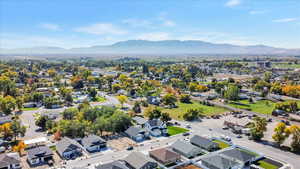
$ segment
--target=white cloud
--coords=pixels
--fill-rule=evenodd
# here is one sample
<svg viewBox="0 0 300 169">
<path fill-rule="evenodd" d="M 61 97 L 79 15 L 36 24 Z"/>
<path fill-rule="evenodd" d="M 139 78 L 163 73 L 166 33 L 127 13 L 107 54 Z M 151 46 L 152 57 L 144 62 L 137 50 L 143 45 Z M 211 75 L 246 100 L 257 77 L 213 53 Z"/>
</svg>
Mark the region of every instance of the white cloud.
<svg viewBox="0 0 300 169">
<path fill-rule="evenodd" d="M 60 26 L 56 24 L 48 23 L 43 23 L 39 25 L 41 28 L 53 31 L 57 31 L 61 30 Z"/>
<path fill-rule="evenodd" d="M 163 24 L 163 25 L 168 27 L 172 27 L 176 25 L 175 22 L 174 22 L 170 20 L 165 20 Z"/>
<path fill-rule="evenodd" d="M 278 23 L 283 23 L 296 21 L 299 19 L 297 18 L 281 18 L 283 19 L 277 19 L 272 21 Z"/>
<path fill-rule="evenodd" d="M 225 5 L 225 6 L 230 7 L 232 7 L 237 6 L 241 4 L 241 0 L 230 0 L 226 2 Z"/>
<path fill-rule="evenodd" d="M 144 33 L 138 36 L 137 35 L 137 39 L 142 40 L 154 40 L 152 41 L 167 40 L 172 39 L 169 33 L 163 32 L 153 32 L 149 33 Z"/>
<path fill-rule="evenodd" d="M 268 12 L 264 10 L 263 10 L 253 10 L 249 12 L 249 14 L 253 15 L 264 14 Z"/>
<path fill-rule="evenodd" d="M 122 23 L 127 24 L 133 27 L 150 27 L 152 24 L 153 23 L 147 20 L 139 19 L 130 18 L 132 19 L 128 19 L 122 20 Z"/>
<path fill-rule="evenodd" d="M 97 24 L 92 24 L 90 25 L 77 28 L 74 29 L 74 31 L 79 32 L 87 33 L 91 34 L 100 35 L 110 34 L 115 35 L 122 35 L 127 33 L 128 32 L 124 30 L 113 25 L 114 24 L 106 23 L 95 23 Z"/>
</svg>

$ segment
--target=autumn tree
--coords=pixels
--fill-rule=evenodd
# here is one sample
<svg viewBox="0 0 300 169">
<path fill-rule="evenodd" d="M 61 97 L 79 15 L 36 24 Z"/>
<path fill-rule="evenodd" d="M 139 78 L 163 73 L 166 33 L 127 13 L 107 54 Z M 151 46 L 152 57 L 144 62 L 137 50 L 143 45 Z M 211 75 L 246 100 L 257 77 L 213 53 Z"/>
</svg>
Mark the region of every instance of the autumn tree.
<svg viewBox="0 0 300 169">
<path fill-rule="evenodd" d="M 275 128 L 274 127 L 274 132 L 275 132 L 272 136 L 273 140 L 280 146 L 285 140 L 285 139 L 289 137 L 290 132 L 289 132 L 288 128 L 287 128 L 285 123 L 280 122 L 280 124 L 279 122 Z"/>
<path fill-rule="evenodd" d="M 123 95 L 118 95 L 120 96 L 117 96 L 118 101 L 120 102 L 122 107 L 123 107 L 124 103 L 126 103 L 128 100 L 127 96 Z"/>
</svg>

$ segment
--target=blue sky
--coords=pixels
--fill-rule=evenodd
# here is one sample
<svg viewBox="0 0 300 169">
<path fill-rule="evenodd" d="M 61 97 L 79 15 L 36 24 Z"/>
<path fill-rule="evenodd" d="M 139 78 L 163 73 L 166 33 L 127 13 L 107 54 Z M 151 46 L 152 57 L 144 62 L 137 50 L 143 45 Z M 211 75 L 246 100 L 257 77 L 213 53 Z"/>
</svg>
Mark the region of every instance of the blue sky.
<svg viewBox="0 0 300 169">
<path fill-rule="evenodd" d="M 228 43 L 240 45 L 248 45 L 263 44 L 277 47 L 294 48 L 300 48 L 300 0 L 109 0 L 0 0 L 0 48 L 14 48 L 44 46 L 57 46 L 67 48 L 111 44 L 118 41 L 133 39 L 156 40 L 168 40 L 172 39 L 183 40 L 200 40 L 217 43 Z"/>
</svg>

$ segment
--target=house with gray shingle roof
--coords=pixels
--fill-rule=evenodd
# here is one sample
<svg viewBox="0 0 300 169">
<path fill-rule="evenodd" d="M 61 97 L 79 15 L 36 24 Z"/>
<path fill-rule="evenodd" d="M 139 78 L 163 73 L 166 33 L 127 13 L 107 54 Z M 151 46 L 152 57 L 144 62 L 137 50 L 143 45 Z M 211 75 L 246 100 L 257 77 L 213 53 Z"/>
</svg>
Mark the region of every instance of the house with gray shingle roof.
<svg viewBox="0 0 300 169">
<path fill-rule="evenodd" d="M 8 153 L 10 154 L 2 153 L 4 154 L 0 154 L 0 168 L 3 169 L 17 169 L 21 168 L 20 162 L 21 163 L 19 155 L 16 153 Z"/>
<path fill-rule="evenodd" d="M 199 147 L 204 149 L 208 151 L 210 151 L 217 150 L 219 147 L 220 146 L 216 143 L 212 141 L 211 140 L 204 137 L 198 136 L 200 135 L 197 135 L 193 136 L 190 140 L 191 144 L 192 144 Z"/>
<path fill-rule="evenodd" d="M 168 132 L 167 133 L 167 129 L 166 124 L 159 119 L 150 119 L 152 120 L 148 120 L 145 124 L 145 128 L 152 136 L 157 137 L 162 136 L 166 136 Z"/>
<path fill-rule="evenodd" d="M 95 169 L 131 169 L 127 167 L 125 163 L 126 162 L 120 161 L 113 161 L 113 162 L 105 164 L 102 164 L 95 167 Z"/>
<path fill-rule="evenodd" d="M 84 148 L 89 152 L 93 152 L 102 151 L 100 150 L 106 148 L 106 141 L 100 137 L 95 135 L 91 135 L 87 136 L 81 139 L 81 143 Z"/>
<path fill-rule="evenodd" d="M 241 164 L 233 160 L 227 158 L 220 155 L 209 155 L 211 156 L 207 156 L 201 159 L 199 163 L 201 164 L 201 166 L 211 169 L 237 169 L 241 168 Z"/>
<path fill-rule="evenodd" d="M 134 126 L 132 126 L 128 128 L 125 132 L 128 137 L 129 137 L 133 140 L 137 142 L 139 142 L 144 141 L 148 136 L 149 138 L 149 136 L 148 132 L 144 131 L 146 130 L 140 127 Z"/>
<path fill-rule="evenodd" d="M 49 147 L 45 146 L 37 146 L 39 147 L 32 148 L 27 150 L 27 161 L 28 161 L 30 165 L 37 165 L 44 164 L 48 161 L 54 159 L 52 158 L 53 154 Z"/>
<path fill-rule="evenodd" d="M 228 150 L 226 150 L 221 152 L 220 155 L 226 156 L 226 157 L 236 161 L 238 161 L 244 164 L 244 165 L 248 165 L 252 163 L 252 162 L 256 160 L 258 155 L 247 150 L 245 150 L 241 148 L 236 147 Z"/>
<path fill-rule="evenodd" d="M 124 159 L 124 160 L 129 167 L 129 168 L 134 169 L 153 169 L 157 167 L 158 165 L 158 164 L 145 155 L 139 152 L 134 152 L 130 154 Z"/>
<path fill-rule="evenodd" d="M 61 157 L 65 159 L 73 159 L 82 155 L 82 149 L 83 147 L 76 141 L 72 139 L 65 137 L 58 142 L 57 142 L 56 146 L 56 150 Z"/>
<path fill-rule="evenodd" d="M 203 152 L 200 148 L 189 143 L 184 141 L 177 140 L 175 143 L 173 143 L 171 147 L 172 147 L 173 151 L 174 151 L 188 158 L 196 157 L 198 155 L 202 154 Z"/>
</svg>

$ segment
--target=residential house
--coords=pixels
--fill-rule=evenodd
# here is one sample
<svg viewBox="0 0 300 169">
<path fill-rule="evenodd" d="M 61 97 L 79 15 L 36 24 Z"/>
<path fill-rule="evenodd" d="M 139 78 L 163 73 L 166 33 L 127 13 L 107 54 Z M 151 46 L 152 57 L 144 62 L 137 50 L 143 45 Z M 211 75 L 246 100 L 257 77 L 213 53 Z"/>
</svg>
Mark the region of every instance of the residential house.
<svg viewBox="0 0 300 169">
<path fill-rule="evenodd" d="M 201 158 L 200 162 L 198 163 L 202 166 L 206 168 L 213 169 L 239 169 L 241 168 L 241 164 L 233 160 L 227 158 L 217 154 L 215 155 L 211 155 Z"/>
<path fill-rule="evenodd" d="M 160 148 L 162 149 L 157 149 L 149 152 L 150 157 L 154 159 L 160 163 L 165 165 L 174 164 L 178 162 L 181 158 L 180 154 L 177 153 L 166 148 Z"/>
<path fill-rule="evenodd" d="M 172 144 L 172 150 L 188 158 L 196 157 L 197 156 L 203 153 L 201 149 L 200 148 L 189 143 L 184 141 L 178 140 L 176 142 Z"/>
<path fill-rule="evenodd" d="M 30 165 L 37 165 L 44 164 L 50 160 L 54 159 L 52 158 L 53 154 L 49 147 L 45 146 L 37 146 L 39 147 L 32 148 L 27 150 L 27 161 L 28 161 Z"/>
<path fill-rule="evenodd" d="M 156 105 L 158 106 L 161 102 L 161 98 L 157 96 L 148 96 L 147 99 L 147 101 L 149 104 Z"/>
<path fill-rule="evenodd" d="M 82 146 L 76 141 L 72 139 L 65 137 L 58 142 L 57 142 L 56 146 L 56 150 L 61 157 L 65 159 L 73 159 L 82 155 Z"/>
<path fill-rule="evenodd" d="M 145 128 L 148 132 L 149 130 L 150 135 L 154 136 L 155 137 L 163 136 L 167 136 L 168 133 L 167 130 L 166 124 L 159 119 L 151 119 L 153 120 L 148 120 L 146 124 L 145 122 Z"/>
<path fill-rule="evenodd" d="M 7 115 L 6 117 L 6 115 L 2 115 L 1 117 L 0 115 L 0 125 L 7 123 L 11 123 L 12 121 L 12 116 L 11 115 Z"/>
<path fill-rule="evenodd" d="M 258 154 L 256 154 L 247 150 L 240 148 L 236 147 L 222 152 L 220 154 L 225 156 L 230 159 L 234 161 L 238 161 L 245 165 L 245 166 L 249 166 L 251 163 L 257 159 Z"/>
<path fill-rule="evenodd" d="M 139 152 L 134 152 L 130 154 L 129 154 L 124 160 L 129 167 L 131 169 L 155 169 L 158 165 L 158 164 L 148 157 L 143 154 Z"/>
<path fill-rule="evenodd" d="M 95 169 L 131 169 L 127 167 L 125 162 L 121 161 L 113 161 L 113 162 L 105 164 L 102 164 L 95 167 Z"/>
<path fill-rule="evenodd" d="M 89 152 L 94 152 L 101 151 L 101 149 L 106 148 L 106 141 L 100 137 L 95 135 L 90 135 L 88 136 L 87 136 L 81 139 L 81 143 L 84 148 Z"/>
<path fill-rule="evenodd" d="M 144 127 L 147 122 L 148 121 L 144 118 L 138 116 L 134 116 L 136 117 L 133 117 L 133 121 L 138 125 L 142 127 Z"/>
<path fill-rule="evenodd" d="M 144 131 L 146 130 L 140 127 L 134 126 L 132 126 L 128 128 L 125 132 L 129 138 L 130 137 L 133 140 L 137 142 L 139 142 L 144 141 L 148 136 L 149 138 L 149 136 L 148 132 Z"/>
<path fill-rule="evenodd" d="M 208 151 L 213 151 L 219 149 L 219 145 L 216 143 L 212 141 L 211 140 L 204 137 L 198 136 L 200 135 L 197 135 L 193 136 L 190 140 L 191 144 L 195 145 Z"/>
<path fill-rule="evenodd" d="M 0 169 L 17 169 L 21 168 L 20 162 L 21 163 L 19 154 L 17 153 L 7 153 L 9 154 L 4 153 L 2 154 L 0 154 Z"/>
</svg>

